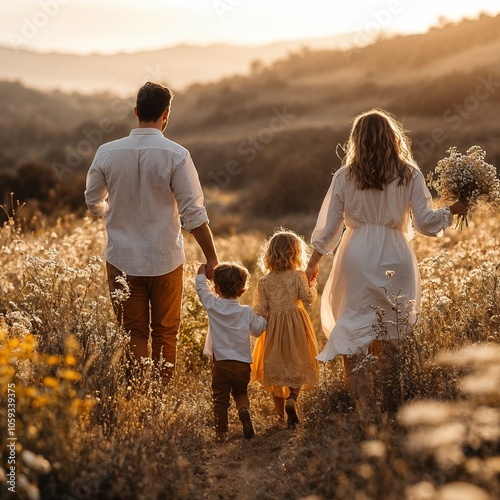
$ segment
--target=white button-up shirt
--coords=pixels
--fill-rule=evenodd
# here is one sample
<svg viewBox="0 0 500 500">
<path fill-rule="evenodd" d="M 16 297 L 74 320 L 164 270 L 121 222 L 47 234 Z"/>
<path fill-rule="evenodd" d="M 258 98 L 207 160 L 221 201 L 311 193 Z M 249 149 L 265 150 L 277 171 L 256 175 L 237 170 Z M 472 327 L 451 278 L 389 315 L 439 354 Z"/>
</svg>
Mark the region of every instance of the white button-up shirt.
<svg viewBox="0 0 500 500">
<path fill-rule="evenodd" d="M 259 337 L 265 329 L 267 322 L 264 317 L 256 315 L 250 306 L 241 305 L 238 300 L 222 298 L 213 293 L 210 289 L 205 275 L 199 274 L 196 278 L 196 290 L 201 301 L 207 312 L 209 319 L 209 327 L 204 348 L 204 354 L 213 356 L 216 361 L 231 360 L 252 363 L 252 357 L 250 343 L 250 336 Z"/>
<path fill-rule="evenodd" d="M 164 137 L 160 130 L 153 128 L 138 128 L 132 130 L 129 136 L 100 146 L 87 175 L 85 198 L 89 210 L 98 217 L 106 216 L 108 240 L 104 256 L 108 262 L 126 274 L 133 276 L 158 276 L 171 272 L 185 261 L 181 226 L 190 231 L 208 222 L 198 175 L 189 152 L 178 144 Z"/>
</svg>

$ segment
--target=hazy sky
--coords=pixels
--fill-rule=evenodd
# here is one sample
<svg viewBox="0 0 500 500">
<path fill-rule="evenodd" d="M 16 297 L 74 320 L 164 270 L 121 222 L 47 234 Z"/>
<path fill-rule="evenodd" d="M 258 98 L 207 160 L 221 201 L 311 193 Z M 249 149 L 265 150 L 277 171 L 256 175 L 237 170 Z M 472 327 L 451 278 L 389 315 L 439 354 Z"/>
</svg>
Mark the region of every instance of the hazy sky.
<svg viewBox="0 0 500 500">
<path fill-rule="evenodd" d="M 83 53 L 96 52 L 107 53 L 157 48 L 181 43 L 204 44 L 223 42 L 243 44 L 258 44 L 281 40 L 324 37 L 339 34 L 356 33 L 359 41 L 364 33 L 372 39 L 376 31 L 401 32 L 421 32 L 434 25 L 441 16 L 451 20 L 458 20 L 465 16 L 474 17 L 480 12 L 495 14 L 500 12 L 499 0 L 401 0 L 363 1 L 307 0 L 12 0 L 2 2 L 0 8 L 0 45 L 42 51 L 75 52 Z"/>
</svg>

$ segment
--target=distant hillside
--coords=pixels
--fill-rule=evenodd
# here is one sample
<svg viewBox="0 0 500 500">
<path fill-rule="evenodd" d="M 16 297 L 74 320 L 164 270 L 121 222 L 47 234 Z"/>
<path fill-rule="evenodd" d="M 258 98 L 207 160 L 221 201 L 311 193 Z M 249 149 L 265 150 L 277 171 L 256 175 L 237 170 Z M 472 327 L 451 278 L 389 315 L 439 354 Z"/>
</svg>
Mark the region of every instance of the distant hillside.
<svg viewBox="0 0 500 500">
<path fill-rule="evenodd" d="M 486 149 L 488 161 L 500 167 L 500 16 L 486 16 L 430 30 L 427 34 L 382 39 L 370 46 L 349 51 L 303 49 L 269 65 L 255 65 L 251 75 L 226 77 L 215 83 L 193 85 L 175 96 L 167 135 L 190 149 L 211 203 L 219 202 L 223 193 L 237 193 L 238 204 L 230 211 L 281 220 L 287 213 L 314 213 L 318 208 L 333 172 L 341 164 L 336 155 L 337 145 L 345 142 L 352 118 L 361 111 L 374 107 L 383 107 L 396 114 L 410 132 L 415 156 L 424 173 L 432 169 L 450 146 L 457 146 L 462 152 L 476 143 Z M 135 123 L 132 113 L 133 99 L 121 99 L 110 94 L 86 96 L 56 92 L 42 93 L 10 82 L 0 86 L 0 186 L 5 197 L 12 190 L 28 198 L 45 188 L 48 207 L 52 207 L 54 193 L 60 193 L 61 199 L 73 200 L 72 206 L 81 206 L 84 178 L 98 144 L 126 134 Z M 24 187 L 34 169 L 47 181 L 39 186 L 33 181 Z"/>
<path fill-rule="evenodd" d="M 218 80 L 226 76 L 237 74 L 245 74 L 249 72 L 253 61 L 271 62 L 305 46 L 312 48 L 335 48 L 352 40 L 353 34 L 316 39 L 282 42 L 261 46 L 214 45 L 202 46 L 184 45 L 149 51 L 111 55 L 94 54 L 86 56 L 71 54 L 43 53 L 0 47 L 0 80 L 19 80 L 25 85 L 43 90 L 77 91 L 87 93 L 109 91 L 123 95 L 129 95 L 131 90 L 148 80 L 165 82 L 177 90 L 196 82 L 200 83 Z"/>
</svg>

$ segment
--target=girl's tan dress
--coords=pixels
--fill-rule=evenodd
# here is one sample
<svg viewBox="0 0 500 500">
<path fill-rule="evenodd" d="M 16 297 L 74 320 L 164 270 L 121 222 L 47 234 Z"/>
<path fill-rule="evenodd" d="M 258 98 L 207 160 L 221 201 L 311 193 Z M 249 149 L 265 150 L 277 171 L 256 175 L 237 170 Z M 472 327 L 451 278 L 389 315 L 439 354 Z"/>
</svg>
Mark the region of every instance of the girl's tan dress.
<svg viewBox="0 0 500 500">
<path fill-rule="evenodd" d="M 317 299 L 317 290 L 309 286 L 306 274 L 302 271 L 294 270 L 284 270 L 282 271 L 273 271 L 261 278 L 254 296 L 253 306 L 256 313 L 267 317 L 267 330 L 258 338 L 253 353 L 251 381 L 257 381 L 277 396 L 288 397 L 290 388 L 310 388 L 318 384 L 319 374 L 318 363 L 315 358 L 318 353 L 317 339 L 310 319 L 302 303 L 311 304 Z"/>
</svg>

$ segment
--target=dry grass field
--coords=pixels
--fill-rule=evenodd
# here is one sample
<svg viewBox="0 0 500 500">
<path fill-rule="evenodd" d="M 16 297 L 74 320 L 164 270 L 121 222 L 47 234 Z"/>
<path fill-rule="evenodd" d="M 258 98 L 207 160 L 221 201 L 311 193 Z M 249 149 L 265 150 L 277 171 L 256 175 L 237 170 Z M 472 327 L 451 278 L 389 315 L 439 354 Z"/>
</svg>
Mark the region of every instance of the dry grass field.
<svg viewBox="0 0 500 500">
<path fill-rule="evenodd" d="M 450 228 L 442 238 L 417 237 L 412 243 L 419 259 L 423 290 L 422 310 L 416 329 L 399 348 L 395 388 L 402 407 L 396 412 L 385 412 L 385 384 L 374 385 L 374 405 L 362 411 L 354 406 L 338 363 L 322 365 L 319 388 L 302 394 L 299 409 L 302 418 L 297 430 L 289 430 L 274 419 L 270 395 L 257 385 L 251 385 L 250 395 L 256 436 L 248 442 L 243 438 L 234 407 L 230 410 L 230 437 L 225 444 L 214 443 L 210 387 L 210 363 L 201 353 L 208 320 L 194 293 L 194 274 L 201 257 L 189 234 L 186 238 L 185 296 L 176 379 L 170 387 L 163 388 L 151 367 L 137 390 L 130 390 L 124 378 L 123 348 L 127 337 L 112 317 L 101 258 L 106 237 L 102 221 L 67 217 L 54 225 L 23 234 L 14 220 L 0 228 L 0 408 L 2 463 L 0 470 L 0 496 L 8 498 L 10 465 L 14 464 L 17 498 L 108 499 L 326 499 L 367 500 L 495 499 L 500 497 L 500 254 L 498 234 L 500 218 L 476 214 L 462 233 Z M 254 262 L 265 234 L 241 233 L 216 240 L 221 259 L 237 258 L 251 269 L 253 286 L 243 299 L 249 304 L 259 272 Z M 321 345 L 324 341 L 320 329 L 317 303 L 309 308 Z M 311 228 L 290 218 L 286 225 L 307 235 Z M 320 289 L 325 282 L 330 260 L 324 261 L 318 281 Z M 15 404 L 15 421 L 9 409 Z"/>
</svg>

